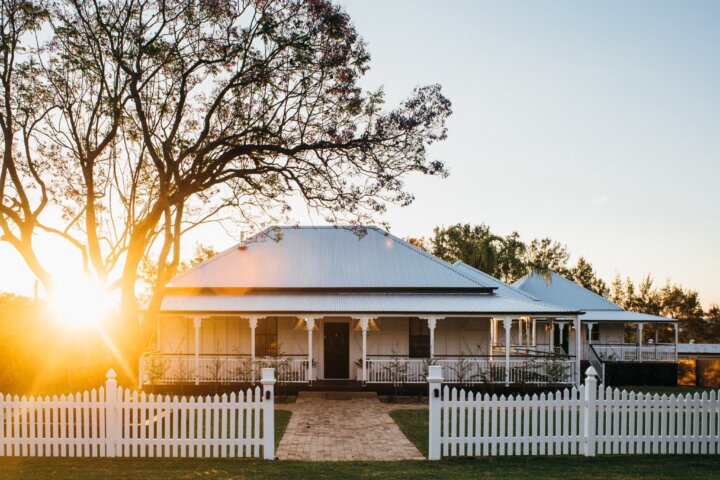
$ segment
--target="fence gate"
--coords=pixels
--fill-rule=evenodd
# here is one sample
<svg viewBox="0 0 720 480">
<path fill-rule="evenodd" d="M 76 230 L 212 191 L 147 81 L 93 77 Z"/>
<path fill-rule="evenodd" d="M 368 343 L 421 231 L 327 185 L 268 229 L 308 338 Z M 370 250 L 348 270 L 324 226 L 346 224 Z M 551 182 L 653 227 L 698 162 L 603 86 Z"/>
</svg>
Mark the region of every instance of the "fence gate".
<svg viewBox="0 0 720 480">
<path fill-rule="evenodd" d="M 559 392 L 538 395 L 490 396 L 442 386 L 442 367 L 432 366 L 428 375 L 430 404 L 429 409 L 429 459 L 435 460 L 445 456 L 534 455 L 655 454 L 707 454 L 720 453 L 720 401 L 717 391 L 680 395 L 665 395 L 636 393 L 597 387 L 596 372 L 591 366 L 586 373 L 586 384 Z"/>
<path fill-rule="evenodd" d="M 109 370 L 105 387 L 68 396 L 22 397 L 0 394 L 0 456 L 139 457 L 240 457 L 247 456 L 274 459 L 274 394 L 275 374 L 272 368 L 262 369 L 262 387 L 220 396 L 179 398 L 175 396 L 146 394 L 118 388 L 114 371 Z"/>
</svg>

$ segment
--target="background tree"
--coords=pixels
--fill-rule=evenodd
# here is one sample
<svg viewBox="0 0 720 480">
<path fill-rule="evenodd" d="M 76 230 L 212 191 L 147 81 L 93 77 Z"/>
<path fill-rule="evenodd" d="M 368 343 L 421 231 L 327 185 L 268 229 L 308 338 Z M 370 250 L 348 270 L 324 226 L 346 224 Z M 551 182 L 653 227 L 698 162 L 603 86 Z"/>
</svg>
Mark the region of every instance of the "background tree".
<svg viewBox="0 0 720 480">
<path fill-rule="evenodd" d="M 449 227 L 436 227 L 428 242 L 423 239 L 415 240 L 418 245 L 427 245 L 427 249 L 437 256 L 451 263 L 460 260 L 508 283 L 512 283 L 528 273 L 534 272 L 546 276 L 551 271 L 567 277 L 602 295 L 606 295 L 609 291 L 604 281 L 598 277 L 593 267 L 584 257 L 579 257 L 576 266 L 569 267 L 570 254 L 566 246 L 549 238 L 536 239 L 528 243 L 523 242 L 518 233 L 514 232 L 504 237 L 494 234 L 487 225 L 457 224 Z"/>
<path fill-rule="evenodd" d="M 627 310 L 659 315 L 676 319 L 680 322 L 679 326 L 680 342 L 686 342 L 693 340 L 700 343 L 713 340 L 712 328 L 704 318 L 704 314 L 697 292 L 667 281 L 662 288 L 655 287 L 652 277 L 647 275 L 636 287 L 629 278 L 623 282 L 618 275 L 612 284 L 610 299 Z M 655 325 L 649 324 L 643 330 L 643 336 L 645 341 L 656 339 L 660 342 L 674 342 L 674 332 L 670 325 Z M 634 326 L 628 326 L 626 334 L 632 341 L 636 341 L 636 330 Z"/>
<path fill-rule="evenodd" d="M 490 231 L 489 227 L 483 224 L 472 226 L 468 224 L 458 224 L 445 228 L 436 227 L 430 240 L 430 247 L 433 254 L 451 263 L 459 260 L 480 270 L 491 274 L 495 272 L 498 264 L 499 246 L 502 241 L 500 237 L 493 235 Z"/>
<path fill-rule="evenodd" d="M 94 2 L 58 1 L 48 10 L 31 1 L 11 0 L 3 3 L 4 103 L 5 120 L 3 174 L 0 180 L 2 237 L 13 245 L 52 294 L 52 280 L 46 273 L 30 240 L 39 229 L 53 233 L 81 252 L 86 273 L 121 292 L 126 348 L 134 357 L 144 345 L 144 336 L 133 330 L 142 262 L 156 258 L 157 268 L 147 315 L 158 310 L 165 285 L 180 266 L 181 239 L 188 230 L 209 221 L 236 220 L 260 225 L 289 215 L 290 203 L 298 198 L 329 221 L 358 224 L 384 213 L 387 203 L 407 205 L 414 199 L 403 183 L 408 174 L 446 175 L 443 162 L 428 159 L 427 146 L 446 137 L 445 120 L 452 110 L 437 85 L 416 88 L 396 109 L 385 109 L 383 90 L 364 92 L 358 84 L 371 58 L 346 12 L 324 0 L 264 0 L 231 2 L 199 0 L 116 2 L 107 0 Z M 49 40 L 35 49 L 28 33 L 47 27 Z M 63 215 L 38 221 L 45 205 L 61 206 Z M 24 192 L 27 187 L 42 194 L 31 197 Z"/>
<path fill-rule="evenodd" d="M 600 278 L 599 278 L 592 265 L 584 257 L 580 256 L 575 266 L 571 267 L 568 272 L 568 277 L 582 286 L 603 296 L 607 296 L 610 291 L 606 283 Z"/>
</svg>

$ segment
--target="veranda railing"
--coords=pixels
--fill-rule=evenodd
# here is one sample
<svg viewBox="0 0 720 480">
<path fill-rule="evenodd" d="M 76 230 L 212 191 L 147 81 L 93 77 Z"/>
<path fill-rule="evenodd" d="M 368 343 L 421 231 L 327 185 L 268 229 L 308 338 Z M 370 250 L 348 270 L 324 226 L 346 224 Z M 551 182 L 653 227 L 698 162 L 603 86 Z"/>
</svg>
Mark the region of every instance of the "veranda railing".
<svg viewBox="0 0 720 480">
<path fill-rule="evenodd" d="M 202 384 L 211 383 L 254 383 L 260 379 L 261 368 L 275 368 L 278 382 L 283 383 L 303 383 L 307 381 L 307 356 L 281 355 L 270 357 L 261 357 L 254 360 L 248 355 L 238 354 L 201 354 L 197 356 L 189 354 L 148 353 L 141 356 L 140 363 L 141 384 L 198 383 Z"/>
<path fill-rule="evenodd" d="M 429 366 L 438 365 L 444 368 L 447 382 L 470 385 L 475 384 L 502 384 L 506 383 L 521 384 L 573 384 L 575 380 L 575 362 L 572 357 L 564 356 L 545 355 L 533 356 L 513 357 L 506 363 L 504 357 L 481 357 L 473 356 L 439 357 L 431 359 L 399 357 L 367 357 L 367 383 L 385 383 L 400 384 L 425 383 Z"/>
</svg>

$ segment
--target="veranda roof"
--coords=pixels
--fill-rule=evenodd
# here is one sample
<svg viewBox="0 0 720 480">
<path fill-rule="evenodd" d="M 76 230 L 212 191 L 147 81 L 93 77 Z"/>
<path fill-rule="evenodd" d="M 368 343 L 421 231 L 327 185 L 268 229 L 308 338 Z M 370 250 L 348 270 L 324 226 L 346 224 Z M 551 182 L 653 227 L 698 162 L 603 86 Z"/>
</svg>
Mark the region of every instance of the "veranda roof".
<svg viewBox="0 0 720 480">
<path fill-rule="evenodd" d="M 582 322 L 620 322 L 624 323 L 661 322 L 678 322 L 671 318 L 642 313 L 627 311 L 618 305 L 570 280 L 554 272 L 550 272 L 548 277 L 535 273 L 528 274 L 515 282 L 512 286 L 535 297 L 548 304 L 553 304 L 567 308 L 586 312 L 580 317 Z"/>
<path fill-rule="evenodd" d="M 551 316 L 571 315 L 578 312 L 540 302 L 524 301 L 494 294 L 366 293 L 309 294 L 279 293 L 251 293 L 249 294 L 228 294 L 166 295 L 163 301 L 161 310 L 165 313 L 221 313 L 236 312 L 266 314 L 396 314 L 408 315 L 431 314 L 478 314 L 482 315 L 523 314 L 541 314 Z"/>
</svg>

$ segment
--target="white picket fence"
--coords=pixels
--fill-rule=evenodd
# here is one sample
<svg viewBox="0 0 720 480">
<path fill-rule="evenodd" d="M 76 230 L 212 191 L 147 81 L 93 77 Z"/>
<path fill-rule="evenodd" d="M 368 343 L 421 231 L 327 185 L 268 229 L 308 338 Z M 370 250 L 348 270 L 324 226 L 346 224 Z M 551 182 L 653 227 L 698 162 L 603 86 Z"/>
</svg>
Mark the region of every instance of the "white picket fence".
<svg viewBox="0 0 720 480">
<path fill-rule="evenodd" d="M 115 371 L 109 370 L 105 387 L 81 394 L 46 397 L 22 397 L 0 394 L 0 456 L 121 457 L 255 457 L 274 458 L 274 369 L 268 368 L 262 371 L 262 386 L 243 392 L 195 398 L 141 393 L 117 387 Z"/>
<path fill-rule="evenodd" d="M 598 388 L 595 370 L 591 366 L 586 373 L 586 385 L 556 393 L 512 396 L 489 396 L 441 386 L 443 381 L 441 367 L 430 367 L 428 378 L 430 390 L 429 427 L 429 459 L 436 460 L 444 456 L 547 455 L 642 454 L 720 454 L 720 392 L 716 391 L 682 395 L 657 395 Z"/>
</svg>

